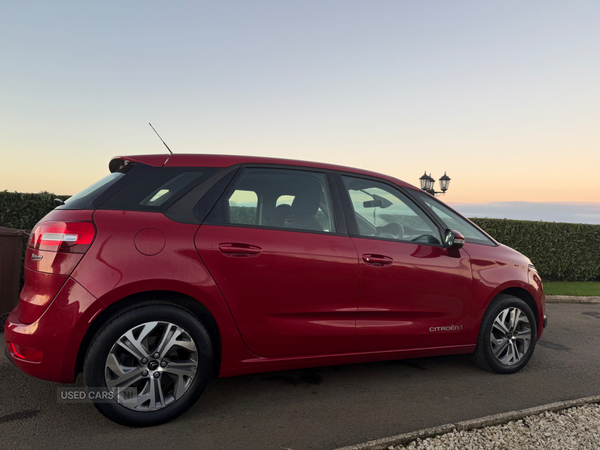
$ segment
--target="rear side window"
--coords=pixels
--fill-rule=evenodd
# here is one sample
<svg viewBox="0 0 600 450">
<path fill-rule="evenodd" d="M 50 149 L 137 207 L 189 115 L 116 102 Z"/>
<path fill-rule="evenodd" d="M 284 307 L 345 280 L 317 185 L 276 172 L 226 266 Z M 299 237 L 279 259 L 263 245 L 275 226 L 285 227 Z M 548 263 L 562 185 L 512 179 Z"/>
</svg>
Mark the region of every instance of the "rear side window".
<svg viewBox="0 0 600 450">
<path fill-rule="evenodd" d="M 101 205 L 99 209 L 108 210 L 153 211 L 160 212 L 191 189 L 215 173 L 219 168 L 207 168 L 179 167 L 167 168 L 163 167 L 129 185 Z"/>
<path fill-rule="evenodd" d="M 253 225 L 258 224 L 257 212 L 258 206 L 258 198 L 256 192 L 244 190 L 236 190 L 228 200 L 230 223 L 249 224 Z"/>
<path fill-rule="evenodd" d="M 250 168 L 245 170 L 236 183 L 219 201 L 209 215 L 205 223 L 222 224 L 316 232 L 335 233 L 332 202 L 325 174 L 306 170 L 259 168 Z"/>
<path fill-rule="evenodd" d="M 142 206 L 155 207 L 159 207 L 165 204 L 170 199 L 171 199 L 179 192 L 187 186 L 202 177 L 203 172 L 186 172 L 176 176 L 172 179 L 154 190 L 139 203 Z"/>
</svg>

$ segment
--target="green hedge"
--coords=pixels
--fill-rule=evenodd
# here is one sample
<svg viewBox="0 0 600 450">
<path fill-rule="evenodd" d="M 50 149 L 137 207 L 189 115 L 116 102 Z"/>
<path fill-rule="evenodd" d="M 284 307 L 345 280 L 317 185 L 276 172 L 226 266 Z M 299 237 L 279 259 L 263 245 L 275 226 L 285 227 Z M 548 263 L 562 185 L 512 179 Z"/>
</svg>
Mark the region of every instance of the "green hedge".
<svg viewBox="0 0 600 450">
<path fill-rule="evenodd" d="M 0 191 L 0 226 L 25 230 L 30 231 L 36 223 L 55 207 L 54 199 L 59 198 L 64 201 L 71 196 L 63 196 L 45 192 L 35 194 L 27 193 L 8 192 L 6 191 Z M 27 245 L 23 245 L 21 261 L 21 268 L 23 267 L 23 261 Z M 21 269 L 20 285 L 22 287 L 24 282 L 23 269 Z"/>
<path fill-rule="evenodd" d="M 58 198 L 65 200 L 70 196 L 58 195 L 46 192 L 42 192 L 37 194 L 29 193 L 6 192 L 6 190 L 0 192 L 0 226 L 19 229 L 31 230 L 36 223 L 56 206 L 53 199 Z"/>
<path fill-rule="evenodd" d="M 470 219 L 498 241 L 520 252 L 529 257 L 544 280 L 563 281 L 593 281 L 600 280 L 600 225 L 562 223 L 514 220 L 504 219 Z"/>
</svg>

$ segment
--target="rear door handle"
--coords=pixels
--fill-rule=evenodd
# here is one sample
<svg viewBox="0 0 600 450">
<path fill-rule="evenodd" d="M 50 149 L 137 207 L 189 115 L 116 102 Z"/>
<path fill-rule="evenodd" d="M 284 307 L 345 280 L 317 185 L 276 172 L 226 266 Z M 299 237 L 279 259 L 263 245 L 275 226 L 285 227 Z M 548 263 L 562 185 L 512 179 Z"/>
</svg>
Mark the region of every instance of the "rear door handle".
<svg viewBox="0 0 600 450">
<path fill-rule="evenodd" d="M 252 256 L 257 256 L 263 251 L 260 247 L 252 245 L 239 243 L 224 243 L 219 245 L 219 250 L 223 253 L 229 256 L 245 257 Z"/>
<path fill-rule="evenodd" d="M 390 265 L 394 262 L 392 258 L 387 256 L 374 254 L 364 254 L 362 257 L 364 262 L 371 265 L 378 266 L 383 266 Z"/>
</svg>

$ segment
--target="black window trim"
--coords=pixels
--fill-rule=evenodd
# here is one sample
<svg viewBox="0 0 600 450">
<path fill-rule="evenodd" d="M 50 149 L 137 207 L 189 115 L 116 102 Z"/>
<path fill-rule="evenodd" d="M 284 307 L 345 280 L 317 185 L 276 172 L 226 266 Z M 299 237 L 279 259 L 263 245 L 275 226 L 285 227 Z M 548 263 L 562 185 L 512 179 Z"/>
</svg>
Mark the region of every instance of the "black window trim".
<svg viewBox="0 0 600 450">
<path fill-rule="evenodd" d="M 333 171 L 326 169 L 314 168 L 307 166 L 302 166 L 279 164 L 257 163 L 246 163 L 239 165 L 239 170 L 221 194 L 208 213 L 205 219 L 202 223 L 208 225 L 258 229 L 317 234 L 332 236 L 343 236 L 348 237 L 347 223 L 345 220 L 338 187 L 333 178 Z M 233 188 L 246 171 L 246 170 L 255 168 L 262 169 L 274 169 L 293 170 L 324 174 L 332 202 L 333 218 L 336 232 L 331 232 L 275 227 L 269 227 L 262 225 L 258 225 L 223 223 L 213 223 L 208 221 L 212 212 L 216 205 L 226 197 L 230 195 Z"/>
<path fill-rule="evenodd" d="M 199 217 L 196 213 L 196 207 L 200 201 L 210 190 L 216 184 L 230 173 L 239 169 L 240 164 L 229 166 L 224 168 L 220 168 L 206 179 L 192 186 L 186 193 L 182 195 L 164 209 L 162 213 L 170 219 L 179 223 L 196 224 L 200 225 L 214 205 L 210 205 L 207 212 L 203 217 Z"/>
</svg>

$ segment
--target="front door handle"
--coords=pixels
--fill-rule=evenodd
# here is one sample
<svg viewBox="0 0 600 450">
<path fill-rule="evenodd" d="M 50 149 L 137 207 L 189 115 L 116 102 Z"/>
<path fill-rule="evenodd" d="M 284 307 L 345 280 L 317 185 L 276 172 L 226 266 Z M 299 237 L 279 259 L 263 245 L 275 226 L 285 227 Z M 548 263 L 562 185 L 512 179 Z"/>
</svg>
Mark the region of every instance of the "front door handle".
<svg viewBox="0 0 600 450">
<path fill-rule="evenodd" d="M 375 254 L 364 254 L 362 257 L 364 262 L 371 265 L 378 266 L 383 266 L 390 265 L 394 262 L 392 258 L 387 256 Z"/>
<path fill-rule="evenodd" d="M 219 250 L 228 256 L 240 257 L 257 256 L 263 251 L 260 247 L 252 245 L 239 243 L 224 243 L 219 245 Z"/>
</svg>

